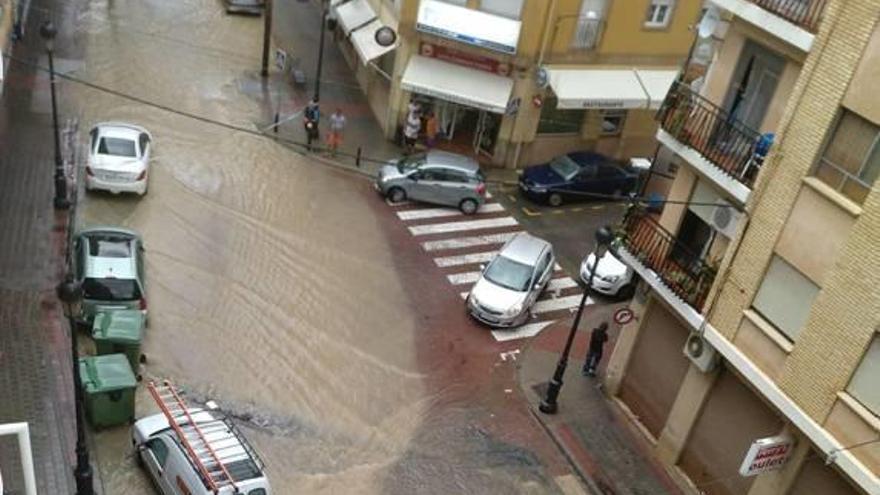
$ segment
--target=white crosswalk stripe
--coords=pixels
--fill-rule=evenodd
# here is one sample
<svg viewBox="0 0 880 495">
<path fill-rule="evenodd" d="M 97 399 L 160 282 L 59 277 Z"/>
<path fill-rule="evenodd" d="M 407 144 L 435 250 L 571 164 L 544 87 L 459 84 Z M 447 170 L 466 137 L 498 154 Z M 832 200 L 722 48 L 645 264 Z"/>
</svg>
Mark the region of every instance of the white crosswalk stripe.
<svg viewBox="0 0 880 495">
<path fill-rule="evenodd" d="M 422 247 L 425 251 L 437 251 L 457 249 L 496 244 L 503 244 L 521 232 L 507 232 L 505 233 L 481 235 L 477 236 L 453 238 L 433 241 L 429 241 L 421 243 Z"/>
<path fill-rule="evenodd" d="M 499 251 L 488 251 L 455 256 L 442 257 L 434 258 L 435 264 L 440 267 L 447 267 L 486 262 L 491 261 Z"/>
<path fill-rule="evenodd" d="M 401 207 L 416 204 L 416 202 L 406 200 L 396 203 L 391 201 L 390 199 L 386 198 L 385 203 L 392 207 Z M 489 200 L 493 198 L 492 194 L 488 190 L 485 194 L 485 199 Z M 484 211 L 480 208 L 479 213 L 481 213 Z"/>
<path fill-rule="evenodd" d="M 410 210 L 398 211 L 397 215 L 402 221 L 407 221 L 436 218 L 462 216 L 464 215 L 460 210 L 451 208 L 426 208 Z M 487 213 L 495 213 L 505 211 L 502 205 L 498 203 L 489 203 L 481 206 L 476 214 Z"/>
<path fill-rule="evenodd" d="M 532 337 L 538 334 L 541 330 L 555 322 L 553 320 L 534 323 L 528 323 L 512 329 L 504 329 L 492 330 L 491 333 L 495 340 L 501 342 Z"/>
<path fill-rule="evenodd" d="M 571 296 L 567 296 L 542 300 L 537 301 L 531 308 L 532 313 L 537 314 L 560 310 L 576 308 L 580 304 L 581 295 L 573 295 Z M 591 305 L 594 301 L 588 298 L 585 305 Z"/>
<path fill-rule="evenodd" d="M 437 234 L 503 227 L 519 225 L 515 218 L 508 216 L 506 217 L 443 223 L 413 226 L 408 227 L 412 235 L 416 236 L 433 234 Z"/>
</svg>

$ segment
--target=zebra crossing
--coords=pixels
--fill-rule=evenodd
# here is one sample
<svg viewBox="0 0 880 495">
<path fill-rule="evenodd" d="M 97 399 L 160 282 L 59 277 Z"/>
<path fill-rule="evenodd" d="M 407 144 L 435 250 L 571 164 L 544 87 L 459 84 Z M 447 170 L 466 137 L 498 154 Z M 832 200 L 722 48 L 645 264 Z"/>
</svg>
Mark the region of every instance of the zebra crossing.
<svg viewBox="0 0 880 495">
<path fill-rule="evenodd" d="M 399 221 L 403 222 L 410 234 L 418 241 L 421 248 L 430 257 L 433 264 L 444 273 L 446 280 L 465 300 L 471 287 L 480 277 L 480 265 L 490 262 L 505 242 L 524 231 L 515 218 L 507 214 L 503 205 L 490 200 L 481 207 L 475 215 L 466 216 L 454 208 L 440 208 L 411 202 L 389 203 Z M 531 318 L 524 324 L 516 328 L 491 330 L 491 334 L 498 341 L 507 341 L 532 337 L 557 320 L 573 313 L 580 302 L 582 292 L 577 282 L 568 276 L 556 264 L 553 277 L 531 310 Z M 588 299 L 587 304 L 594 303 Z"/>
</svg>

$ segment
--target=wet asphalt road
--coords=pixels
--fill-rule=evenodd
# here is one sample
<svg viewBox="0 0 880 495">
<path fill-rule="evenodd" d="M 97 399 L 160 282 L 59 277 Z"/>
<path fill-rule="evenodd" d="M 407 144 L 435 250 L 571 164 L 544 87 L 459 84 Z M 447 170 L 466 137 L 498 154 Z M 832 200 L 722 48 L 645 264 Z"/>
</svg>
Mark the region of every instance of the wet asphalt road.
<svg viewBox="0 0 880 495">
<path fill-rule="evenodd" d="M 211 398 L 235 415 L 265 461 L 275 493 L 557 493 L 556 477 L 571 474 L 567 465 L 529 413 L 516 388 L 513 363 L 499 356 L 520 344 L 499 342 L 464 314 L 458 288 L 451 287 L 395 215 L 362 178 L 326 168 L 267 139 L 206 123 L 68 81 L 60 84 L 63 113 L 79 116 L 83 143 L 89 126 L 104 120 L 130 121 L 147 127 L 156 139 L 148 194 L 142 198 L 87 194 L 80 209 L 80 225 L 117 224 L 138 230 L 145 238 L 150 324 L 143 347 L 149 361 L 141 370 L 146 380 L 167 378 L 184 387 L 195 402 Z M 77 78 L 159 104 L 250 129 L 265 121 L 263 102 L 238 91 L 255 84 L 262 25 L 259 19 L 226 16 L 217 0 L 108 0 L 77 3 L 65 9 L 65 21 L 74 23 L 82 58 L 67 65 Z M 97 432 L 94 451 L 106 494 L 152 493 L 148 480 L 134 465 L 126 428 Z M 139 416 L 157 411 L 140 386 L 137 407 Z"/>
</svg>

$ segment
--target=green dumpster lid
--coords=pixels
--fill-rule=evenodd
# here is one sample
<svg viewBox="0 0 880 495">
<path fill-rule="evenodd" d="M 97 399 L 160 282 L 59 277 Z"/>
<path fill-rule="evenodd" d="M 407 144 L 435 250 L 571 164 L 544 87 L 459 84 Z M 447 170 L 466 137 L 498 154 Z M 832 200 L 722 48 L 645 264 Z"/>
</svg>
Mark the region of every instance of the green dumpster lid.
<svg viewBox="0 0 880 495">
<path fill-rule="evenodd" d="M 128 360 L 125 354 L 109 354 L 111 355 L 92 356 L 81 358 L 79 362 L 81 380 L 86 391 L 93 392 L 108 392 L 123 389 L 136 388 L 136 379 Z"/>
<path fill-rule="evenodd" d="M 93 338 L 97 340 L 107 340 L 118 343 L 140 343 L 142 336 L 144 325 L 144 318 L 143 313 L 137 310 L 118 310 L 116 311 L 104 312 L 98 313 L 95 317 L 92 330 Z"/>
</svg>

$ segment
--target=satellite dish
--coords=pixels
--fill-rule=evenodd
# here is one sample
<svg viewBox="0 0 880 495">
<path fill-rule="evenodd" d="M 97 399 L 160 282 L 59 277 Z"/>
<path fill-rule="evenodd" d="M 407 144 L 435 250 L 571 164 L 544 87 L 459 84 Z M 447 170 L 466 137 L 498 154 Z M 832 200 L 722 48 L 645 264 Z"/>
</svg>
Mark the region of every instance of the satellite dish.
<svg viewBox="0 0 880 495">
<path fill-rule="evenodd" d="M 703 39 L 711 37 L 721 19 L 719 9 L 712 4 L 705 12 L 698 26 L 698 36 Z"/>
</svg>

